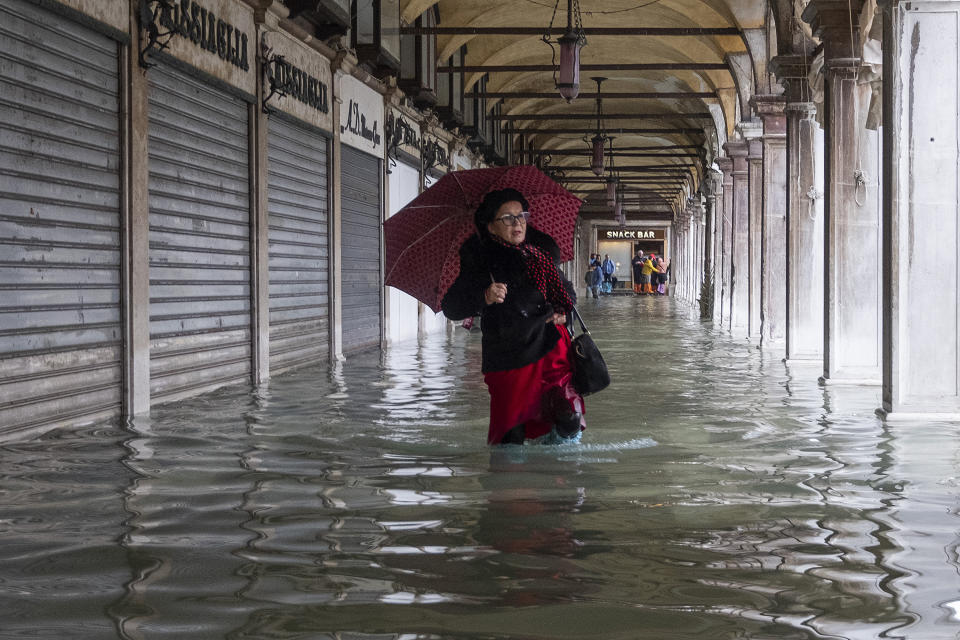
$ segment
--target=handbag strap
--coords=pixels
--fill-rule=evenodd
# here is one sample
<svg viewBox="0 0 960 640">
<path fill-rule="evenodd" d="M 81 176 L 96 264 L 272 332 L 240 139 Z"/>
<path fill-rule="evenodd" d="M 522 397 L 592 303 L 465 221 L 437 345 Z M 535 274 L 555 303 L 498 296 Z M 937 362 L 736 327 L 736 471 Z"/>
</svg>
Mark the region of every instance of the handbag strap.
<svg viewBox="0 0 960 640">
<path fill-rule="evenodd" d="M 584 323 L 582 318 L 574 305 L 571 309 L 571 314 L 574 319 L 579 322 L 581 329 L 582 334 L 588 334 L 590 333 Z"/>
</svg>

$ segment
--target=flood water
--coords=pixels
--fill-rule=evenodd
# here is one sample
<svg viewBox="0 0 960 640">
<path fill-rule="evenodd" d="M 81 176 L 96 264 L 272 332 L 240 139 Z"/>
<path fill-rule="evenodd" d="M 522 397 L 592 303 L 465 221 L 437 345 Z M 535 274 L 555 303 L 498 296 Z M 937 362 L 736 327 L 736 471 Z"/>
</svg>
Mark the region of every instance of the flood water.
<svg viewBox="0 0 960 640">
<path fill-rule="evenodd" d="M 150 419 L 49 434 L 40 440 L 0 447 L 0 638 L 351 639 L 529 639 L 954 638 L 960 631 L 959 555 L 960 434 L 949 424 L 885 424 L 875 416 L 880 388 L 819 387 L 816 367 L 790 366 L 699 321 L 692 311 L 662 297 L 585 300 L 582 311 L 610 365 L 613 386 L 587 400 L 588 429 L 579 445 L 486 447 L 487 396 L 479 371 L 479 334 L 459 329 L 446 336 L 351 358 L 339 369 L 316 368 L 279 376 L 258 390 L 232 388 L 155 410 Z"/>
</svg>

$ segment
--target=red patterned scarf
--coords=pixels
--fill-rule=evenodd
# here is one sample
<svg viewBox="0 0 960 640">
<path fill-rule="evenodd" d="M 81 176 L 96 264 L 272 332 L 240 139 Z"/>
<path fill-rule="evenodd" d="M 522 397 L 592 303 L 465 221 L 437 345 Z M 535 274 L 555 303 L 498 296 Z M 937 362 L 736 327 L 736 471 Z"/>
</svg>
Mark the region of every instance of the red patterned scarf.
<svg viewBox="0 0 960 640">
<path fill-rule="evenodd" d="M 533 244 L 525 242 L 518 246 L 507 243 L 498 236 L 491 234 L 492 238 L 503 246 L 520 252 L 524 259 L 527 273 L 534 285 L 544 296 L 557 312 L 568 312 L 574 307 L 573 302 L 565 288 L 558 270 L 552 258 L 548 252 Z"/>
</svg>

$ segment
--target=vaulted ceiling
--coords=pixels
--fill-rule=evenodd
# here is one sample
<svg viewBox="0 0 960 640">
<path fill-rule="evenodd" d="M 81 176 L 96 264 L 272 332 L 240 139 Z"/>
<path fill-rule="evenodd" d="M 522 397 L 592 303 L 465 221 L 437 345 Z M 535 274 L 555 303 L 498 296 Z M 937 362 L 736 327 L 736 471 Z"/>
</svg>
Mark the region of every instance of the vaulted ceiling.
<svg viewBox="0 0 960 640">
<path fill-rule="evenodd" d="M 438 59 L 443 61 L 462 45 L 467 44 L 465 89 L 472 91 L 487 72 L 488 109 L 502 98 L 504 122 L 509 122 L 516 139 L 545 159 L 549 167 L 561 171 L 565 185 L 589 202 L 598 201 L 604 183 L 590 172 L 589 141 L 596 129 L 597 84 L 592 77 L 606 77 L 601 86 L 604 134 L 613 137 L 614 162 L 625 190 L 625 208 L 629 217 L 642 216 L 649 202 L 670 203 L 675 210 L 699 186 L 704 170 L 747 107 L 743 101 L 765 82 L 769 83 L 765 60 L 772 54 L 768 42 L 777 40 L 768 2 L 760 0 L 578 0 L 579 10 L 587 41 L 581 52 L 580 94 L 569 104 L 558 96 L 551 70 L 530 70 L 522 67 L 555 64 L 559 57 L 541 37 L 551 21 L 556 30 L 567 25 L 567 0 L 401 0 L 401 19 L 409 24 L 435 4 L 439 12 Z M 793 12 L 790 0 L 785 10 Z"/>
</svg>

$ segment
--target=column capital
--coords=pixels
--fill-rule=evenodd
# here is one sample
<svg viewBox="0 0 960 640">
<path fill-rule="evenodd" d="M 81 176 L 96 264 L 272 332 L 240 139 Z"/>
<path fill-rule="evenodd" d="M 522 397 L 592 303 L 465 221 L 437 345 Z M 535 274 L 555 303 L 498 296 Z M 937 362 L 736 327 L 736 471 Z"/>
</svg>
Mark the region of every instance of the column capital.
<svg viewBox="0 0 960 640">
<path fill-rule="evenodd" d="M 859 37 L 859 18 L 864 0 L 811 0 L 801 15 L 802 19 L 810 24 L 814 35 L 823 42 L 825 62 L 836 58 L 854 58 L 854 48 Z M 851 27 L 855 41 L 851 42 Z"/>
<path fill-rule="evenodd" d="M 747 169 L 747 158 L 749 151 L 747 141 L 729 141 L 723 146 L 731 161 L 732 165 L 730 175 L 742 175 L 746 173 Z"/>
<path fill-rule="evenodd" d="M 762 138 L 752 138 L 747 141 L 748 147 L 748 152 L 747 159 L 750 161 L 760 161 L 763 157 L 763 145 Z"/>
<path fill-rule="evenodd" d="M 798 117 L 802 119 L 810 119 L 815 116 L 817 109 L 816 104 L 812 102 L 797 101 L 799 102 L 788 102 L 785 108 L 785 112 L 788 117 Z"/>
<path fill-rule="evenodd" d="M 742 121 L 736 125 L 736 129 L 741 135 L 744 140 L 748 140 L 762 136 L 763 132 L 763 127 L 762 122 L 755 120 L 749 121 Z"/>
<path fill-rule="evenodd" d="M 723 146 L 724 149 L 728 157 L 728 161 L 732 162 L 733 159 L 740 157 L 746 158 L 748 151 L 748 145 L 746 141 L 740 140 L 728 140 Z"/>
<path fill-rule="evenodd" d="M 765 139 L 772 137 L 785 136 L 786 130 L 786 121 L 785 110 L 788 102 L 783 95 L 756 95 L 751 99 L 751 103 L 763 123 L 763 135 Z"/>
</svg>

